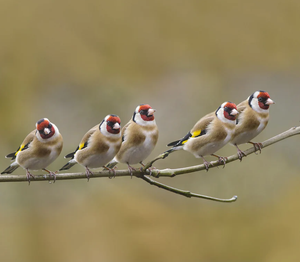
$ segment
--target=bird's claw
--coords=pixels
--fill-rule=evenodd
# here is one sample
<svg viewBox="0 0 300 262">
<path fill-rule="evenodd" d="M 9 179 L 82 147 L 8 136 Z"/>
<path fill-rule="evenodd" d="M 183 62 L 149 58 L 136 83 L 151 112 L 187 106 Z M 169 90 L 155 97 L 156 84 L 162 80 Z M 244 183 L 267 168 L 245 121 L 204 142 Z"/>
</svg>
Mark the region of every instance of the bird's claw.
<svg viewBox="0 0 300 262">
<path fill-rule="evenodd" d="M 53 177 L 53 183 L 55 183 L 56 179 L 56 175 L 58 172 L 59 171 L 52 172 L 54 171 L 50 171 L 45 168 L 42 169 L 48 173 L 50 177 Z M 50 183 L 51 183 L 50 179 L 49 182 Z"/>
<path fill-rule="evenodd" d="M 262 143 L 250 143 L 253 144 L 254 148 L 255 148 L 255 153 L 258 153 L 256 151 L 259 151 L 261 154 L 262 147 L 263 147 Z"/>
<path fill-rule="evenodd" d="M 57 182 L 56 181 L 56 177 L 57 171 L 55 172 L 50 171 L 49 174 L 52 178 L 53 176 L 53 183 Z"/>
<path fill-rule="evenodd" d="M 112 171 L 113 175 L 108 177 L 110 178 L 109 179 L 115 178 L 116 176 L 116 169 L 115 171 L 116 167 L 110 168 L 106 166 L 103 166 L 104 169 L 109 171 L 110 174 Z"/>
<path fill-rule="evenodd" d="M 206 171 L 210 170 L 209 169 L 209 166 L 211 166 L 213 165 L 209 162 L 205 160 L 204 163 Z"/>
<path fill-rule="evenodd" d="M 132 172 L 135 171 L 137 170 L 128 164 L 126 165 L 128 165 L 128 169 L 130 173 L 131 177 L 131 180 L 133 175 Z"/>
<path fill-rule="evenodd" d="M 240 161 L 242 161 L 242 158 L 248 156 L 245 154 L 246 153 L 241 150 L 239 148 L 237 154 Z"/>
<path fill-rule="evenodd" d="M 90 177 L 90 176 L 94 175 L 93 174 L 87 166 L 86 169 L 86 173 L 87 181 L 89 181 Z"/>
<path fill-rule="evenodd" d="M 26 175 L 29 186 L 30 184 L 31 180 L 30 182 L 30 177 L 35 178 L 34 175 L 31 174 L 27 168 L 26 171 Z"/>
<path fill-rule="evenodd" d="M 228 158 L 226 157 L 220 157 L 222 156 L 218 157 L 218 162 L 219 164 L 223 164 L 223 169 L 225 167 L 226 163 L 228 160 Z"/>
</svg>

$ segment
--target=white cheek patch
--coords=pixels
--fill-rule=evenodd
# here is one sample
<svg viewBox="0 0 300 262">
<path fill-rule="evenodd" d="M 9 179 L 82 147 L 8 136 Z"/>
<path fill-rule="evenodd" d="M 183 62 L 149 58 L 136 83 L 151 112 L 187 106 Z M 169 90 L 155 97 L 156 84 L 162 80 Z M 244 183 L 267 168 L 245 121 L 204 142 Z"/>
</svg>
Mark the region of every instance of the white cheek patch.
<svg viewBox="0 0 300 262">
<path fill-rule="evenodd" d="M 224 113 L 224 109 L 222 108 L 220 108 L 217 113 L 217 116 L 222 122 L 230 124 L 235 124 L 236 122 L 236 120 L 232 120 L 225 118 Z"/>
<path fill-rule="evenodd" d="M 117 133 L 119 134 L 114 134 L 107 131 L 107 122 L 103 122 L 101 126 L 100 127 L 100 131 L 104 136 L 109 137 L 119 137 L 121 136 L 121 132 Z"/>
<path fill-rule="evenodd" d="M 138 125 L 145 126 L 149 126 L 157 124 L 155 122 L 155 120 L 150 121 L 146 121 L 142 119 L 140 114 L 138 112 L 135 116 L 135 121 Z"/>
<path fill-rule="evenodd" d="M 251 102 L 252 109 L 257 112 L 260 113 L 268 113 L 269 111 L 269 109 L 263 109 L 259 106 L 259 102 L 257 98 L 253 98 Z"/>
</svg>

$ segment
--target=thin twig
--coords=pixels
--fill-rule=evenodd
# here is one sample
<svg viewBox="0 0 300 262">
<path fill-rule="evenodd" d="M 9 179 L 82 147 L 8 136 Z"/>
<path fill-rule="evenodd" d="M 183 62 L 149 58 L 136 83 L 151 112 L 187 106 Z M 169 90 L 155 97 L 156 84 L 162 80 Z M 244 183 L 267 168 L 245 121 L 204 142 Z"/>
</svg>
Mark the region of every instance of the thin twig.
<svg viewBox="0 0 300 262">
<path fill-rule="evenodd" d="M 185 197 L 192 198 L 192 197 L 199 198 L 216 201 L 221 202 L 233 202 L 237 200 L 237 196 L 233 196 L 232 198 L 228 199 L 223 199 L 209 196 L 197 194 L 192 192 L 179 189 L 160 183 L 154 180 L 147 176 L 141 176 L 140 178 L 152 185 L 154 185 L 158 187 L 174 193 L 185 196 Z"/>
</svg>

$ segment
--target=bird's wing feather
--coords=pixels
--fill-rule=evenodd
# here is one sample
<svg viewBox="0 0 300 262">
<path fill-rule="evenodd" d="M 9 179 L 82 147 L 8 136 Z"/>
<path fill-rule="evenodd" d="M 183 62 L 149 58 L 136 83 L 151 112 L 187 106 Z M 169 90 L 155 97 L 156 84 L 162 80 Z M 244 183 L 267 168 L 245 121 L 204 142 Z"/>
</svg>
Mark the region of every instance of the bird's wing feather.
<svg viewBox="0 0 300 262">
<path fill-rule="evenodd" d="M 193 133 L 197 134 L 197 133 L 201 134 L 201 132 L 205 133 L 207 132 L 203 130 L 206 130 L 209 124 L 213 121 L 216 116 L 214 112 L 210 113 L 201 118 L 194 126 L 191 130 L 192 135 Z"/>
<path fill-rule="evenodd" d="M 241 119 L 241 114 L 248 106 L 249 108 L 248 100 L 246 100 L 242 102 L 237 105 L 237 109 L 239 113 L 236 120 L 236 123 L 239 123 Z"/>
<path fill-rule="evenodd" d="M 246 109 L 248 105 L 248 101 L 246 100 L 242 102 L 237 105 L 237 109 L 239 113 L 239 114 Z"/>
<path fill-rule="evenodd" d="M 36 130 L 34 130 L 27 135 L 22 143 L 16 151 L 7 155 L 6 154 L 6 158 L 11 158 L 11 160 L 14 160 L 19 152 L 22 151 L 23 151 L 29 148 L 30 143 L 32 142 L 35 137 Z"/>
<path fill-rule="evenodd" d="M 122 139 L 122 143 L 125 141 L 126 137 L 125 138 L 125 133 L 127 129 L 133 122 L 131 119 L 122 129 L 121 132 Z"/>
<path fill-rule="evenodd" d="M 215 116 L 214 112 L 205 116 L 198 121 L 191 130 L 191 131 L 186 134 L 182 139 L 170 143 L 166 146 L 171 146 L 176 147 L 181 146 L 187 142 L 189 140 L 187 139 L 198 137 L 206 134 L 207 130 L 207 127 L 212 121 L 215 117 Z"/>
<path fill-rule="evenodd" d="M 99 129 L 99 125 L 97 125 L 95 126 L 88 131 L 83 137 L 79 145 L 74 152 L 72 152 L 66 155 L 65 158 L 74 158 L 75 153 L 79 150 L 81 150 L 87 147 L 88 145 L 88 143 L 89 139 L 92 135 L 97 129 L 98 127 Z"/>
</svg>

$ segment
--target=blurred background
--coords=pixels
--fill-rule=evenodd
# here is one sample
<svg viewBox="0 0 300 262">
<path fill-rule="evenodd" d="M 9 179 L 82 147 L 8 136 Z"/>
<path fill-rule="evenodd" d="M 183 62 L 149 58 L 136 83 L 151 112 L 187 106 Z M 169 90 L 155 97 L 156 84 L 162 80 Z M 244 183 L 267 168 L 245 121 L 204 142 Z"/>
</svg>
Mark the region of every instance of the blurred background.
<svg viewBox="0 0 300 262">
<path fill-rule="evenodd" d="M 160 131 L 159 143 L 148 160 L 152 159 L 166 149 L 166 144 L 184 135 L 200 117 L 216 109 L 224 101 L 241 102 L 257 90 L 267 90 L 276 104 L 270 108 L 270 124 L 254 141 L 260 142 L 299 124 L 300 70 L 300 2 L 296 0 L 254 0 L 250 1 L 224 0 L 149 1 L 127 0 L 98 1 L 92 0 L 74 1 L 0 0 L 0 115 L 1 119 L 0 140 L 0 164 L 2 172 L 10 163 L 4 156 L 18 148 L 24 137 L 34 128 L 37 120 L 46 116 L 58 126 L 64 138 L 64 147 L 61 156 L 49 166 L 49 170 L 57 170 L 67 162 L 62 157 L 76 148 L 84 133 L 108 114 L 118 114 L 125 125 L 138 104 L 148 103 L 157 110 L 155 115 Z M 239 195 L 237 202 L 229 204 L 182 197 L 152 186 L 137 178 L 125 178 L 58 181 L 54 184 L 44 182 L 0 184 L 0 261 L 73 261 L 105 261 L 109 262 L 160 261 L 299 261 L 300 215 L 299 137 L 295 136 L 264 149 L 262 154 L 248 156 L 241 162 L 237 161 L 222 168 L 170 178 L 159 178 L 160 182 L 194 192 L 224 198 Z M 203 163 L 188 152 L 177 152 L 154 165 L 158 168 L 176 168 Z M 228 145 L 218 152 L 225 156 L 236 154 L 235 148 Z M 69 172 L 84 172 L 78 164 Z M 20 168 L 14 173 L 24 175 L 25 171 Z M 118 169 L 125 169 L 126 165 L 119 165 Z"/>
</svg>

